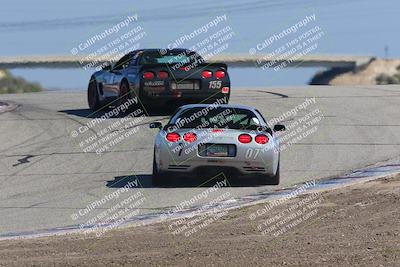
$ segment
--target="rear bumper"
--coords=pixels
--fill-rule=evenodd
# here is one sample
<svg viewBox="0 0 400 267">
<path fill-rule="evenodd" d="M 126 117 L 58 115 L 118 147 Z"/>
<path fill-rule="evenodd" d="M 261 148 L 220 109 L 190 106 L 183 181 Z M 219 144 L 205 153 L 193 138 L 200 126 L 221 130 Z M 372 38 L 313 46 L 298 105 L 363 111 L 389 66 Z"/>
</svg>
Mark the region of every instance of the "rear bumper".
<svg viewBox="0 0 400 267">
<path fill-rule="evenodd" d="M 157 100 L 166 102 L 171 101 L 188 100 L 192 100 L 195 102 L 201 102 L 210 99 L 229 99 L 230 95 L 230 83 L 229 78 L 219 81 L 218 88 L 212 88 L 210 84 L 216 81 L 209 79 L 205 80 L 201 79 L 200 80 L 192 79 L 157 81 L 141 81 L 139 93 L 140 99 L 144 101 L 153 101 Z M 185 88 L 175 88 L 178 86 L 181 86 Z M 175 87 L 171 85 L 176 84 Z M 186 81 L 189 84 L 185 84 Z"/>
<path fill-rule="evenodd" d="M 272 162 L 268 163 L 260 162 L 250 162 L 246 163 L 239 161 L 228 161 L 219 159 L 215 160 L 210 161 L 205 160 L 199 161 L 193 161 L 187 162 L 180 164 L 169 164 L 163 167 L 163 171 L 179 173 L 185 174 L 208 175 L 216 175 L 222 173 L 230 173 L 240 175 L 251 175 L 262 174 L 273 175 Z"/>
<path fill-rule="evenodd" d="M 160 161 L 160 169 L 163 171 L 170 172 L 172 171 L 177 173 L 202 174 L 207 172 L 211 172 L 215 173 L 227 171 L 228 172 L 235 172 L 241 175 L 248 175 L 261 174 L 274 175 L 276 170 L 279 157 L 279 152 L 277 152 L 273 149 L 270 149 L 260 152 L 258 156 L 254 158 L 246 158 L 244 150 L 238 149 L 236 157 L 202 157 L 198 155 L 197 150 L 183 149 L 182 153 L 176 152 L 172 146 L 170 151 L 165 150 L 159 151 Z"/>
</svg>

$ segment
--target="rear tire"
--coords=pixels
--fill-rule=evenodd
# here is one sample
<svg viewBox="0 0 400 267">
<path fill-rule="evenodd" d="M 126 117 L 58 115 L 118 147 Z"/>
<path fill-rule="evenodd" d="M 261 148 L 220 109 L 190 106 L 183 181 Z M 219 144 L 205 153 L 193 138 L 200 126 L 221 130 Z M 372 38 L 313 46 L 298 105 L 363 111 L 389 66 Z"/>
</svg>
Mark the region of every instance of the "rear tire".
<svg viewBox="0 0 400 267">
<path fill-rule="evenodd" d="M 93 78 L 91 78 L 91 79 L 88 86 L 87 94 L 87 98 L 89 107 L 92 111 L 96 111 L 101 108 L 101 106 L 98 93 L 97 84 L 96 80 Z"/>
<path fill-rule="evenodd" d="M 121 83 L 119 92 L 118 101 L 118 106 L 123 105 L 129 100 L 130 96 L 129 87 L 129 85 L 124 79 Z"/>
<path fill-rule="evenodd" d="M 264 185 L 279 185 L 280 181 L 280 160 L 279 160 L 276 173 L 273 176 L 269 175 L 262 175 L 260 178 L 260 183 Z"/>
<path fill-rule="evenodd" d="M 117 102 L 118 106 L 123 105 L 132 99 L 132 95 L 135 95 L 135 93 L 130 91 L 130 87 L 128 81 L 124 80 L 123 79 L 120 86 L 120 90 L 118 100 Z M 124 114 L 129 114 L 139 109 L 142 111 L 137 113 L 137 116 L 141 116 L 144 114 L 148 115 L 142 106 L 143 103 L 137 102 L 139 103 L 130 103 L 130 104 L 127 109 L 121 112 Z"/>
</svg>

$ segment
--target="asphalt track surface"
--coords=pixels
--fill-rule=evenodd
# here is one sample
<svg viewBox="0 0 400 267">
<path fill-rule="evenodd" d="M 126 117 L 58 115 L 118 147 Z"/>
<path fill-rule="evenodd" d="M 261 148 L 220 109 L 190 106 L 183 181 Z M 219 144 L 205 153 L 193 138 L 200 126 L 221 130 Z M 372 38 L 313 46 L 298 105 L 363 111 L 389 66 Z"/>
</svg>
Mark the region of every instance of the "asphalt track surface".
<svg viewBox="0 0 400 267">
<path fill-rule="evenodd" d="M 192 198 L 216 183 L 212 180 L 202 187 L 203 180 L 175 178 L 165 187 L 153 187 L 151 175 L 154 137 L 157 131 L 148 128 L 147 122 L 158 120 L 166 122 L 166 115 L 148 116 L 136 124 L 137 131 L 100 155 L 93 152 L 83 152 L 78 143 L 89 136 L 88 132 L 73 138 L 71 133 L 92 119 L 87 108 L 85 92 L 57 92 L 0 95 L 0 100 L 10 101 L 18 105 L 16 110 L 0 113 L 0 236 L 10 233 L 39 230 L 85 223 L 139 191 L 145 195 L 144 203 L 134 208 L 137 214 L 146 214 L 170 208 Z M 349 87 L 306 86 L 293 88 L 264 88 L 238 89 L 232 92 L 231 102 L 257 107 L 267 119 L 277 117 L 300 104 L 307 98 L 315 97 L 316 103 L 285 119 L 286 125 L 318 108 L 324 116 L 317 124 L 317 130 L 284 150 L 281 155 L 281 184 L 277 186 L 258 186 L 255 181 L 229 178 L 229 186 L 219 189 L 218 194 L 228 191 L 233 198 L 264 192 L 314 179 L 319 179 L 347 173 L 352 170 L 398 157 L 400 153 L 400 86 L 371 86 Z M 116 199 L 112 199 L 85 214 L 82 212 L 89 204 L 108 196 L 131 181 L 139 181 L 139 187 L 129 189 Z M 93 130 L 97 132 L 122 118 L 112 118 L 104 121 Z M 207 203 L 208 199 L 199 199 L 194 205 Z"/>
</svg>

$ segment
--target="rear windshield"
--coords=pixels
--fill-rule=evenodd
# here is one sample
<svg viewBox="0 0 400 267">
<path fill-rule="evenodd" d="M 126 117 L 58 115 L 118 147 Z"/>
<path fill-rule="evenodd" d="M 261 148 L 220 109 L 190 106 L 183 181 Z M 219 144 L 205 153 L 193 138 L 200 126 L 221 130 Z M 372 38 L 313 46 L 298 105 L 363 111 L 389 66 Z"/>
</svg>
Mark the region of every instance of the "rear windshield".
<svg viewBox="0 0 400 267">
<path fill-rule="evenodd" d="M 184 111 L 175 119 L 170 123 L 175 125 L 175 127 L 180 128 L 217 128 L 240 129 L 253 129 L 258 127 L 256 126 L 261 126 L 259 120 L 256 115 L 252 111 L 244 109 L 234 108 L 224 108 L 220 107 L 216 108 L 211 108 L 212 106 L 202 108 L 194 108 L 188 109 Z"/>
<path fill-rule="evenodd" d="M 194 52 L 176 51 L 171 51 L 167 50 L 167 52 L 162 54 L 160 51 L 154 50 L 156 51 L 146 51 L 143 55 L 141 61 L 142 64 L 179 64 L 183 65 L 192 63 L 196 62 L 200 62 L 200 63 L 204 61 L 201 57 L 201 56 Z"/>
</svg>

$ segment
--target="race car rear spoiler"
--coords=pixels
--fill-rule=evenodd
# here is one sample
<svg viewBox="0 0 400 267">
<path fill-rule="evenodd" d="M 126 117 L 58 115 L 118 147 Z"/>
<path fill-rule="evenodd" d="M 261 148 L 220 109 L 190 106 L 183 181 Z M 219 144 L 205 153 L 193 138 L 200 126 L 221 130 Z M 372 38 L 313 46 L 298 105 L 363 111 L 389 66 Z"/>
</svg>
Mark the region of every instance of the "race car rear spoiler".
<svg viewBox="0 0 400 267">
<path fill-rule="evenodd" d="M 176 69 L 183 68 L 188 66 L 194 68 L 201 68 L 203 69 L 208 67 L 212 67 L 221 68 L 226 70 L 228 69 L 227 64 L 223 63 L 200 63 L 184 65 L 180 66 L 180 65 L 176 63 L 172 64 L 166 63 L 161 63 L 157 64 L 147 64 L 141 65 L 141 70 L 146 69 L 160 67 L 166 67 L 169 69 Z"/>
</svg>

